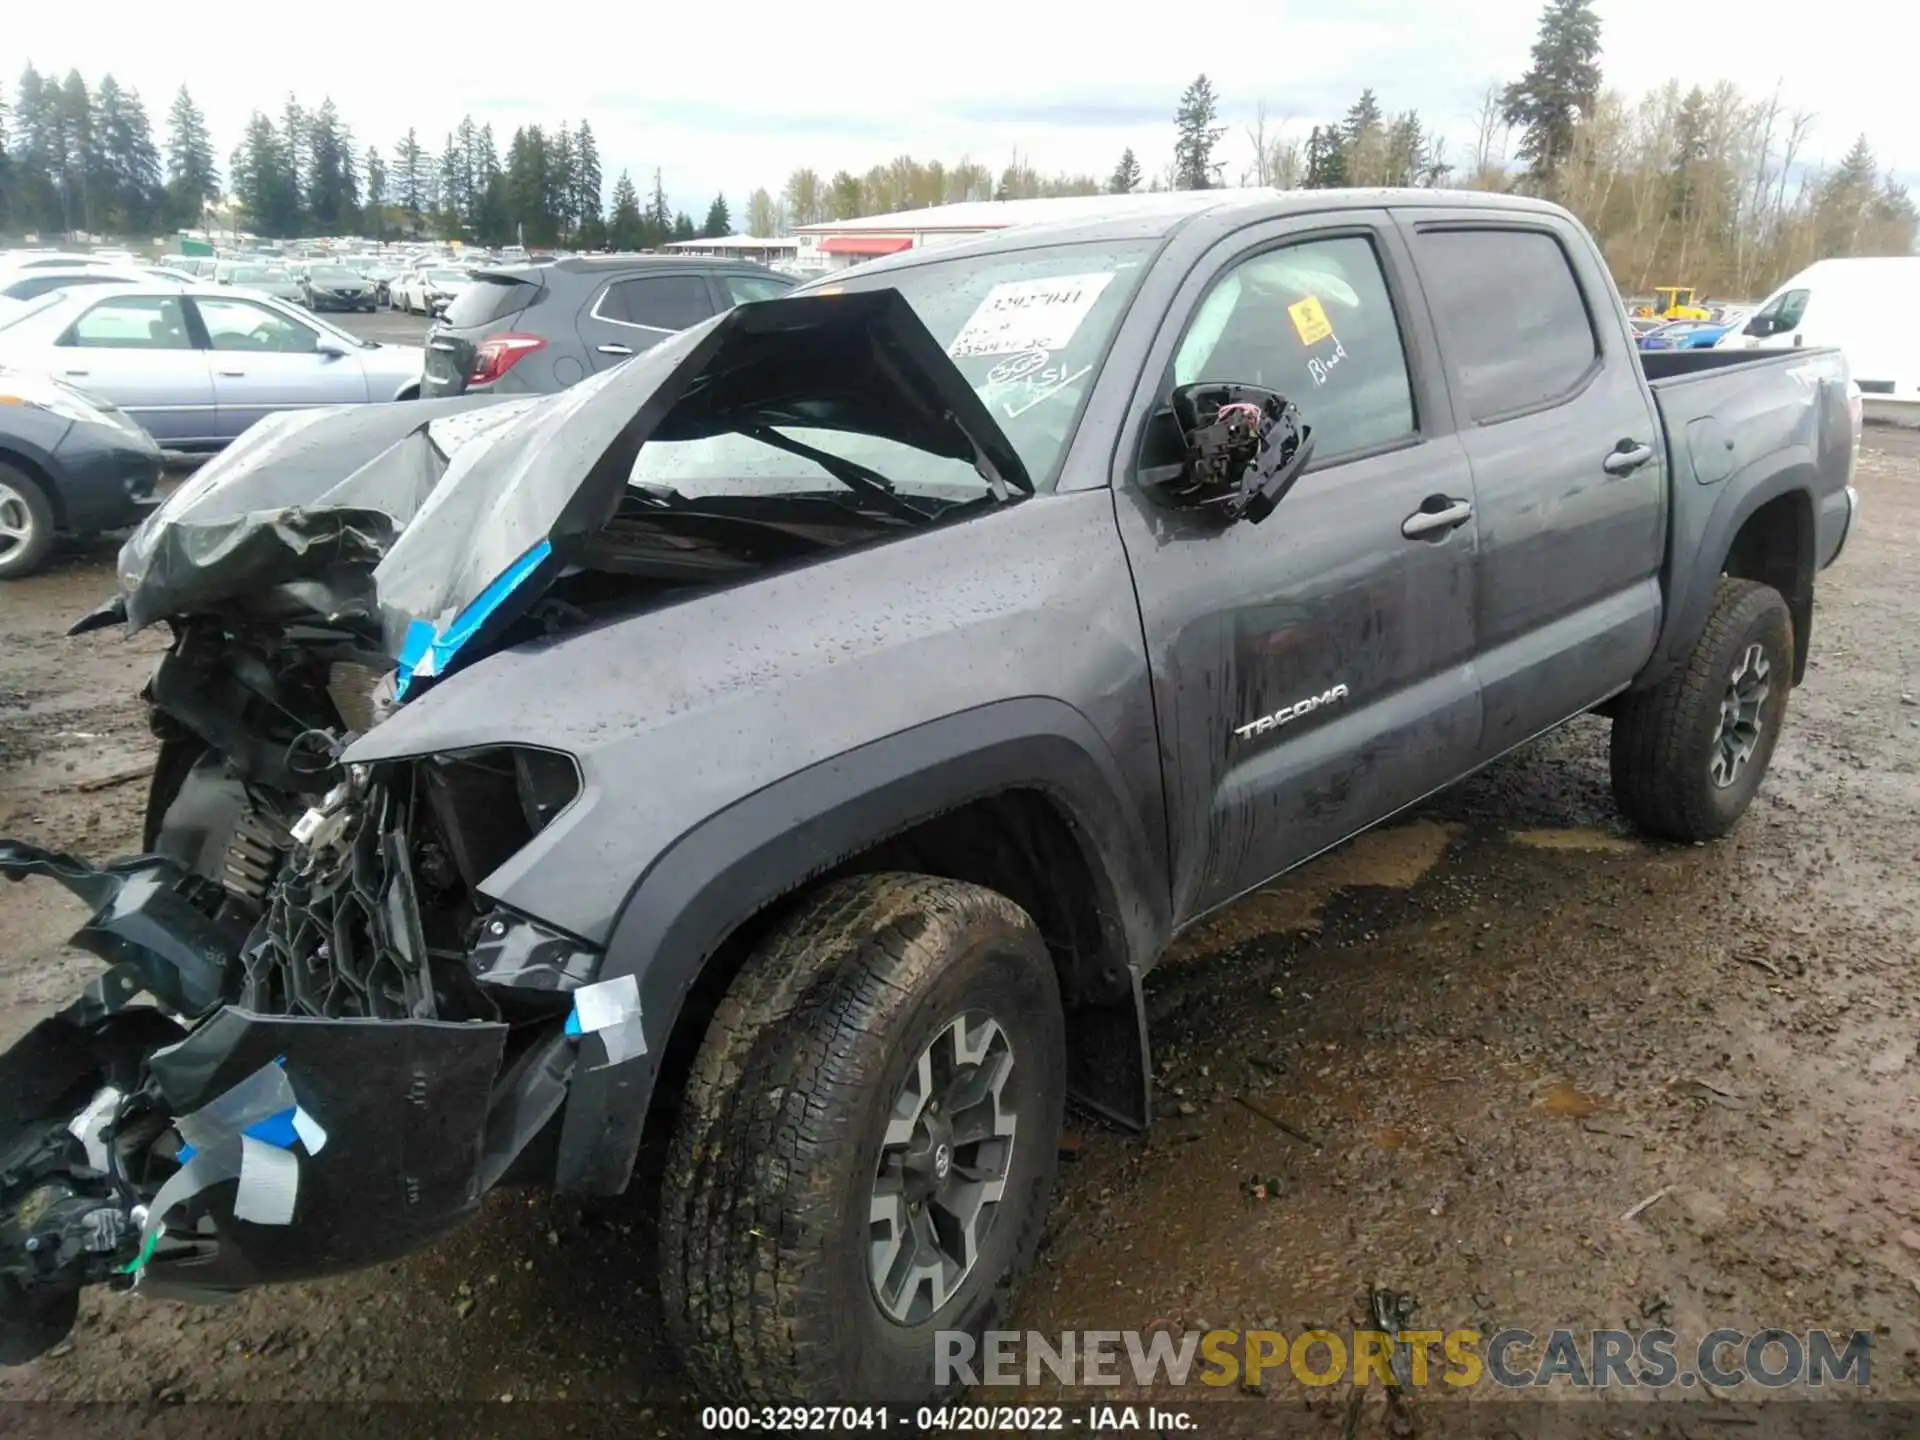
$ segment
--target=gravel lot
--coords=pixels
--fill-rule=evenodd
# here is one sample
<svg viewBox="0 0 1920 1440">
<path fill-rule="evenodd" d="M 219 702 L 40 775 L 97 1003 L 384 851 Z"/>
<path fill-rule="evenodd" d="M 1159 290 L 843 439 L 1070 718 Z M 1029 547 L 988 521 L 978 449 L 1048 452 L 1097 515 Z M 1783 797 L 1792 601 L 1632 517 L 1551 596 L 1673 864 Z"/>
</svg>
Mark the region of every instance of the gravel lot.
<svg viewBox="0 0 1920 1440">
<path fill-rule="evenodd" d="M 1029 1329 L 1349 1325 L 1369 1283 L 1415 1293 L 1424 1328 L 1645 1326 L 1874 1329 L 1873 1392 L 1908 1399 L 1920 1391 L 1920 1054 L 1920 832 L 1920 443 L 1912 432 L 1872 431 L 1860 469 L 1864 514 L 1842 562 L 1821 580 L 1812 665 L 1761 796 L 1733 839 L 1705 848 L 1647 845 L 1624 832 L 1607 792 L 1604 723 L 1586 720 L 1492 767 L 1403 823 L 1360 839 L 1238 906 L 1183 943 L 1150 983 L 1164 1120 L 1147 1142 L 1092 1128 L 1073 1134 L 1048 1244 L 1019 1317 Z M 0 1379 L 0 1400 L 545 1400 L 663 1402 L 681 1394 L 655 1329 L 647 1223 L 631 1208 L 501 1192 L 473 1225 L 403 1263 L 201 1311 L 92 1292 L 69 1343 Z M 112 587 L 110 545 L 0 593 L 0 831 L 104 856 L 135 845 L 148 743 L 135 697 L 160 640 L 61 632 Z M 83 910 L 50 882 L 0 888 L 0 1044 L 70 993 L 95 964 L 62 946 Z M 382 340 L 419 334 L 421 322 L 384 314 L 355 322 Z M 206 1410 L 195 1429 L 257 1433 L 247 1411 Z M 1298 1409 L 1304 1393 L 1287 1385 L 1267 1399 Z"/>
</svg>

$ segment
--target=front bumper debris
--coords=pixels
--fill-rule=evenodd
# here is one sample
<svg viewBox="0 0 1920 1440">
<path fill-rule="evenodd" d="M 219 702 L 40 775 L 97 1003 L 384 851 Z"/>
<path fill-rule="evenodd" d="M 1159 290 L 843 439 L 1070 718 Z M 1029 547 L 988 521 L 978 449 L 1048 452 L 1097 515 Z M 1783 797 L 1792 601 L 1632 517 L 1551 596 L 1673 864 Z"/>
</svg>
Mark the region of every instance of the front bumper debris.
<svg viewBox="0 0 1920 1440">
<path fill-rule="evenodd" d="M 558 1117 L 585 1037 L 598 1036 L 583 1064 L 618 1052 L 620 1014 L 587 1005 L 599 956 L 525 918 L 494 909 L 475 919 L 463 950 L 450 951 L 440 922 L 425 924 L 414 876 L 428 824 L 402 790 L 345 785 L 295 827 L 301 834 L 257 919 L 238 922 L 220 887 L 155 854 L 97 865 L 34 845 L 0 839 L 0 876 L 56 878 L 95 908 L 72 942 L 109 962 L 82 994 L 0 1055 L 0 1365 L 24 1362 L 58 1342 L 73 1324 L 80 1289 L 96 1283 L 170 1299 L 215 1300 L 254 1285 L 310 1278 L 393 1259 L 470 1216 L 493 1184 L 537 1171 L 533 1143 Z"/>
</svg>

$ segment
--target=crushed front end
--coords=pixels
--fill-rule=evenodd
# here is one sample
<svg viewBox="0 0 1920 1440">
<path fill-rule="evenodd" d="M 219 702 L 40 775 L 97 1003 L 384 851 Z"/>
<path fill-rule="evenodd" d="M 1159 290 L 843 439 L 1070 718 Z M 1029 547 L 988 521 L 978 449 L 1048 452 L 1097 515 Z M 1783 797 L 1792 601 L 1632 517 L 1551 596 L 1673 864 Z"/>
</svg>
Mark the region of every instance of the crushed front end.
<svg viewBox="0 0 1920 1440">
<path fill-rule="evenodd" d="M 0 1056 L 0 1363 L 20 1363 L 57 1342 L 72 1325 L 81 1288 L 95 1283 L 184 1299 L 211 1299 L 257 1284 L 311 1277 L 393 1258 L 468 1216 L 495 1183 L 541 1172 L 539 1140 L 562 1105 L 585 1031 L 604 1031 L 584 1064 L 620 1056 L 621 1001 L 591 984 L 600 958 L 591 948 L 482 899 L 477 884 L 571 801 L 579 783 L 571 760 L 548 751 L 504 749 L 337 770 L 339 781 L 283 830 L 257 829 L 258 902 L 161 854 L 97 865 L 16 841 L 0 841 L 0 875 L 56 878 L 94 908 L 73 942 L 107 963 L 83 994 Z"/>
</svg>

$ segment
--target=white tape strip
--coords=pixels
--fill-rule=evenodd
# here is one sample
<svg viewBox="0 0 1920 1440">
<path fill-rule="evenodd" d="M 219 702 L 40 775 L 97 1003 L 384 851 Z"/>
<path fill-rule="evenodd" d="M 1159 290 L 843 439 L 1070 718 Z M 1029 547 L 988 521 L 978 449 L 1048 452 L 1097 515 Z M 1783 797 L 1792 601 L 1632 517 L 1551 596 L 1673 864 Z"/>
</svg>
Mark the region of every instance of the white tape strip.
<svg viewBox="0 0 1920 1440">
<path fill-rule="evenodd" d="M 581 1035 L 599 1035 L 609 1057 L 604 1068 L 648 1053 L 636 976 L 630 973 L 609 980 L 582 987 L 574 991 L 574 1026 Z"/>
<path fill-rule="evenodd" d="M 286 1225 L 292 1222 L 299 1183 L 299 1161 L 292 1152 L 253 1137 L 240 1136 L 241 1155 L 239 1177 L 233 1208 L 234 1218 L 264 1225 Z"/>
<path fill-rule="evenodd" d="M 320 1123 L 302 1108 L 296 1108 L 292 1123 L 297 1135 L 310 1155 L 318 1154 L 327 1142 L 327 1133 Z"/>
</svg>

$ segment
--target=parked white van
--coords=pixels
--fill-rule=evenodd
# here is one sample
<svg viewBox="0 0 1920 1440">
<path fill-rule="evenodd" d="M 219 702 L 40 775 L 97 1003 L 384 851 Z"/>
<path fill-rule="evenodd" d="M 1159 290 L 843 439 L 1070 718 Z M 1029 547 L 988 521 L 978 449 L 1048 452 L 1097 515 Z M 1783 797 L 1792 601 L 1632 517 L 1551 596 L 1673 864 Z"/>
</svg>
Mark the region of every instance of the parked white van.
<svg viewBox="0 0 1920 1440">
<path fill-rule="evenodd" d="M 1829 259 L 1808 267 L 1771 294 L 1744 325 L 1723 335 L 1714 348 L 1729 349 L 1834 346 L 1844 350 L 1867 417 L 1920 425 L 1920 256 Z"/>
</svg>

